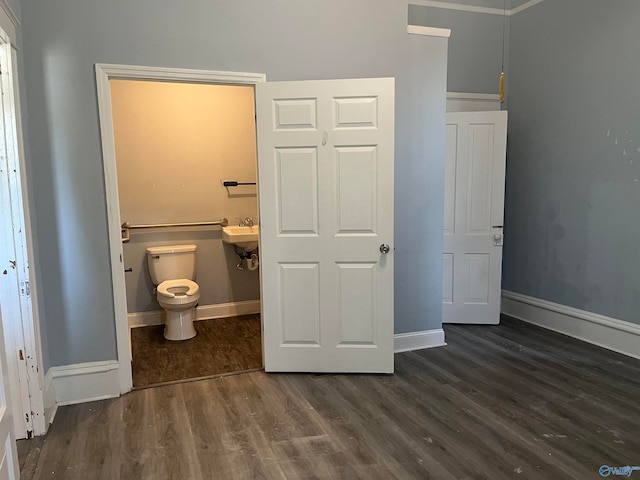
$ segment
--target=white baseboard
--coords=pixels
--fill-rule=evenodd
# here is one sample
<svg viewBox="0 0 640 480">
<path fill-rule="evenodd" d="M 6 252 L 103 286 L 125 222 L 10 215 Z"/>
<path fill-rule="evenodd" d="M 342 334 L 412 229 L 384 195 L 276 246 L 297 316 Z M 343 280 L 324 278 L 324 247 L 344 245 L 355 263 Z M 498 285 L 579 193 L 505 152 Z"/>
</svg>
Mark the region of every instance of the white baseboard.
<svg viewBox="0 0 640 480">
<path fill-rule="evenodd" d="M 221 318 L 232 316 L 247 315 L 260 313 L 261 309 L 261 304 L 260 300 L 245 301 L 208 305 L 201 305 L 196 308 L 196 320 L 201 320 Z M 162 310 L 146 312 L 130 313 L 128 315 L 129 328 L 135 327 L 159 325 L 163 324 Z"/>
<path fill-rule="evenodd" d="M 53 422 L 56 414 L 58 406 L 56 402 L 53 381 L 53 373 L 51 368 L 46 372 L 44 383 L 43 398 L 45 421 L 45 433 Z"/>
<path fill-rule="evenodd" d="M 118 361 L 112 360 L 51 367 L 47 373 L 47 377 L 51 377 L 48 389 L 45 384 L 45 397 L 49 398 L 52 390 L 55 401 L 55 405 L 49 408 L 50 414 L 49 422 L 53 420 L 57 406 L 67 405 L 105 399 L 118 397 L 120 393 L 118 370 L 119 366 Z"/>
<path fill-rule="evenodd" d="M 60 366 L 50 368 L 45 377 L 44 393 L 45 419 L 47 426 L 53 422 L 58 406 L 68 405 L 118 397 L 120 393 L 118 361 L 112 360 Z M 446 345 L 443 329 L 432 330 L 398 334 L 394 335 L 394 351 L 397 353 Z M 260 302 L 255 302 L 259 306 Z"/>
<path fill-rule="evenodd" d="M 398 353 L 429 348 L 442 346 L 446 346 L 444 330 L 440 329 L 434 329 L 432 330 L 422 331 L 399 334 L 394 334 L 394 352 Z"/>
<path fill-rule="evenodd" d="M 640 325 L 616 319 L 528 296 L 508 291 L 502 291 L 502 313 L 565 335 L 620 353 L 636 358 L 640 358 Z"/>
</svg>

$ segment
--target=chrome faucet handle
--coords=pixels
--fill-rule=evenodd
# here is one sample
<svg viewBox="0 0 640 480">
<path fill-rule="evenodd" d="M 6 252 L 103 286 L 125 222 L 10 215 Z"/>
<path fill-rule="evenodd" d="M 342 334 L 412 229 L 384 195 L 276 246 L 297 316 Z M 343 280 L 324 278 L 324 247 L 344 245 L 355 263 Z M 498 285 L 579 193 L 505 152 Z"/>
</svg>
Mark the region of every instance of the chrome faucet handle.
<svg viewBox="0 0 640 480">
<path fill-rule="evenodd" d="M 247 226 L 252 227 L 254 226 L 254 222 L 252 218 L 253 217 L 246 217 L 244 220 L 244 225 Z"/>
<path fill-rule="evenodd" d="M 240 217 L 234 217 L 240 220 L 239 221 L 238 226 L 241 227 L 245 226 L 245 219 L 244 219 Z"/>
</svg>

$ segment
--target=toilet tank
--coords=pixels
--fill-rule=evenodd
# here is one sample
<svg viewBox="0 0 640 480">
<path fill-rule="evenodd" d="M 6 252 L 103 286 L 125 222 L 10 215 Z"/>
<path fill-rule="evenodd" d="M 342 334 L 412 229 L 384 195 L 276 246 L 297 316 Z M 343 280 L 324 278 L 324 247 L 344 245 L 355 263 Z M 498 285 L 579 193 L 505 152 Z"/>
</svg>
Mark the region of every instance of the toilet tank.
<svg viewBox="0 0 640 480">
<path fill-rule="evenodd" d="M 157 285 L 166 280 L 179 279 L 186 279 L 195 280 L 196 268 L 196 245 L 168 245 L 166 246 L 154 246 L 146 248 L 147 259 L 150 273 L 153 283 Z"/>
</svg>

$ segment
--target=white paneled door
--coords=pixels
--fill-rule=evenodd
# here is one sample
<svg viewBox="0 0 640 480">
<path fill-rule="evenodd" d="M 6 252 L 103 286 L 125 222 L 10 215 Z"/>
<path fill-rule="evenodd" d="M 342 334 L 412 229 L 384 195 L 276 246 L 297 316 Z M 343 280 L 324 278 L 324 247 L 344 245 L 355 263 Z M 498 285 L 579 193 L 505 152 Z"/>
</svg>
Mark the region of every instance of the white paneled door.
<svg viewBox="0 0 640 480">
<path fill-rule="evenodd" d="M 261 243 L 262 305 L 265 370 L 269 371 L 350 372 L 393 373 L 393 227 L 394 99 L 394 78 L 263 83 L 256 85 Z"/>
<path fill-rule="evenodd" d="M 446 139 L 445 196 L 443 275 L 443 323 L 499 324 L 503 233 L 503 225 L 507 116 L 507 111 L 461 112 L 447 114 Z"/>
<path fill-rule="evenodd" d="M 6 353 L 2 328 L 2 322 L 0 317 L 0 480 L 14 480 L 19 478 L 19 472 L 18 459 L 15 438 L 13 430 L 13 422 L 11 414 L 11 404 L 9 392 L 9 385 Z"/>
</svg>

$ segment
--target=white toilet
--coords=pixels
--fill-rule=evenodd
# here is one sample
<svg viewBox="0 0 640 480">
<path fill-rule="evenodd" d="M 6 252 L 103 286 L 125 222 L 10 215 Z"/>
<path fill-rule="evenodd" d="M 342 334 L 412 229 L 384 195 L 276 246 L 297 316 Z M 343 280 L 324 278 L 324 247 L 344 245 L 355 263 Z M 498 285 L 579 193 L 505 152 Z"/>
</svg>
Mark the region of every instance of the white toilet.
<svg viewBox="0 0 640 480">
<path fill-rule="evenodd" d="M 166 313 L 164 337 L 169 340 L 185 340 L 195 337 L 197 333 L 193 324 L 196 305 L 200 297 L 198 284 L 194 282 L 196 270 L 196 245 L 170 245 L 166 246 L 147 247 L 146 251 L 149 269 L 153 283 L 157 286 L 157 300 Z"/>
</svg>

